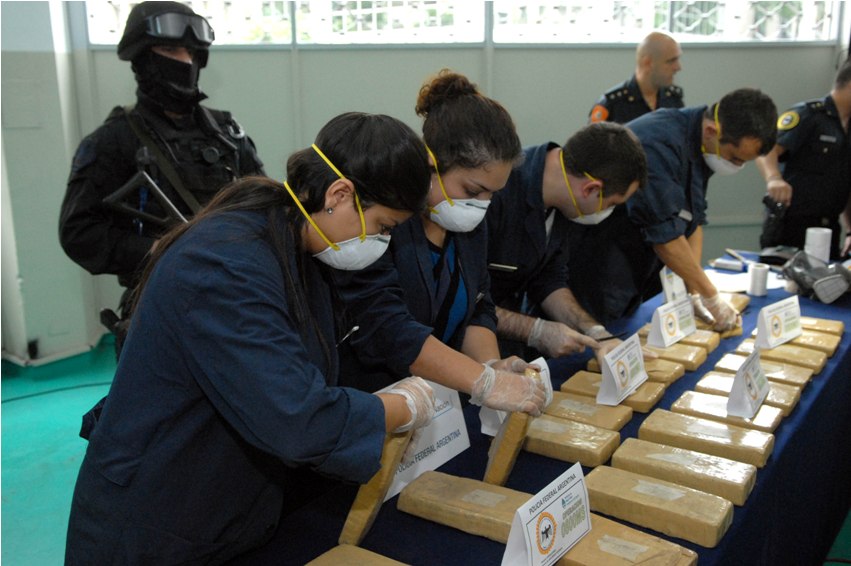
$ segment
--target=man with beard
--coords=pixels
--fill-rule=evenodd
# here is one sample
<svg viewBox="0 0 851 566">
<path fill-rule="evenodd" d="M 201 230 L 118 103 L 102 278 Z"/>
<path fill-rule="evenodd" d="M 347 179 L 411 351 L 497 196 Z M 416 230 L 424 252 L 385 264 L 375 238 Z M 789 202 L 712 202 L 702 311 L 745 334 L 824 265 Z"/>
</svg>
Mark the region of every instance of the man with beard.
<svg viewBox="0 0 851 566">
<path fill-rule="evenodd" d="M 207 97 L 198 87 L 199 72 L 206 64 L 214 33 L 208 22 L 187 6 L 178 2 L 148 1 L 136 5 L 130 13 L 117 50 L 120 59 L 131 61 L 138 87 L 136 105 L 115 107 L 101 126 L 82 141 L 76 151 L 60 215 L 59 232 L 61 245 L 69 257 L 92 274 L 114 273 L 126 290 L 117 315 L 107 310 L 100 317 L 110 330 L 120 330 L 122 320 L 128 318 L 129 292 L 135 286 L 145 258 L 154 243 L 166 227 L 188 219 L 213 197 L 220 188 L 240 176 L 265 174 L 252 141 L 228 112 L 209 109 L 198 104 Z"/>
</svg>

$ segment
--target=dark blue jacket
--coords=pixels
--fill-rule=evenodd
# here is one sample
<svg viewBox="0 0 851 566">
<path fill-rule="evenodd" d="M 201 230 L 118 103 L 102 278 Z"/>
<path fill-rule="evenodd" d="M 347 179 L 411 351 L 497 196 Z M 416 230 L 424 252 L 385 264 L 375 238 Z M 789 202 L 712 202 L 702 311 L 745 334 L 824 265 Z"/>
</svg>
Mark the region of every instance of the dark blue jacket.
<svg viewBox="0 0 851 566">
<path fill-rule="evenodd" d="M 645 300 L 661 290 L 658 275 L 661 264 L 652 248 L 653 244 L 665 243 L 681 236 L 689 237 L 701 224 L 706 224 L 706 190 L 711 171 L 704 162 L 701 150 L 702 121 L 706 106 L 681 109 L 661 109 L 642 116 L 626 124 L 639 138 L 646 153 L 648 166 L 648 183 L 623 205 L 617 206 L 610 217 L 595 227 L 570 225 L 570 257 L 571 289 L 579 302 L 592 316 L 605 323 L 630 314 Z"/>
<path fill-rule="evenodd" d="M 303 297 L 294 296 L 267 235 L 265 215 L 254 213 L 226 213 L 203 221 L 181 237 L 158 263 L 135 313 L 110 392 L 92 434 L 74 491 L 66 551 L 67 564 L 218 564 L 267 540 L 273 533 L 284 504 L 301 494 L 289 478 L 296 468 L 308 468 L 331 477 L 366 483 L 378 469 L 385 435 L 384 410 L 378 397 L 337 386 L 334 323 L 330 293 L 315 260 L 294 250 L 291 237 L 286 255 L 294 281 L 305 281 Z M 311 310 L 317 324 L 299 325 L 293 309 L 297 302 Z M 298 255 L 305 269 L 299 274 Z M 274 229 L 289 232 L 284 225 Z"/>
<path fill-rule="evenodd" d="M 530 306 L 538 305 L 554 291 L 568 286 L 567 259 L 567 220 L 559 211 L 555 212 L 551 234 L 548 242 L 545 224 L 548 213 L 543 202 L 543 173 L 547 152 L 560 146 L 551 142 L 543 145 L 526 148 L 524 163 L 513 170 L 505 187 L 494 195 L 486 217 L 488 232 L 488 262 L 491 281 L 491 294 L 496 305 L 515 311 L 520 310 L 523 294 L 527 293 Z"/>
<path fill-rule="evenodd" d="M 434 282 L 431 254 L 421 218 L 416 215 L 393 230 L 389 250 L 380 260 L 365 270 L 354 272 L 336 271 L 337 288 L 345 305 L 350 325 L 360 328 L 340 345 L 341 365 L 341 384 L 374 391 L 410 375 L 410 366 L 419 355 L 426 340 L 432 331 L 433 313 L 437 310 L 433 304 Z M 490 282 L 487 270 L 487 227 L 483 222 L 472 232 L 453 234 L 467 296 L 467 308 L 464 320 L 448 343 L 449 347 L 460 350 L 466 328 L 471 325 L 485 327 L 495 332 L 497 321 L 489 290 Z"/>
</svg>

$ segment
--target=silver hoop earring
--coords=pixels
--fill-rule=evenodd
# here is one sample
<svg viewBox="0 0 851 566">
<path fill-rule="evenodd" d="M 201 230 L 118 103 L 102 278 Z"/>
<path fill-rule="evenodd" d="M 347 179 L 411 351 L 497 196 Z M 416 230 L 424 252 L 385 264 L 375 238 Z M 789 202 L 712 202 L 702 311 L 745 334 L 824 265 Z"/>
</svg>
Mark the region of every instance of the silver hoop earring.
<svg viewBox="0 0 851 566">
<path fill-rule="evenodd" d="M 330 207 L 326 209 L 326 213 L 328 214 L 332 214 L 333 212 L 333 208 Z"/>
</svg>

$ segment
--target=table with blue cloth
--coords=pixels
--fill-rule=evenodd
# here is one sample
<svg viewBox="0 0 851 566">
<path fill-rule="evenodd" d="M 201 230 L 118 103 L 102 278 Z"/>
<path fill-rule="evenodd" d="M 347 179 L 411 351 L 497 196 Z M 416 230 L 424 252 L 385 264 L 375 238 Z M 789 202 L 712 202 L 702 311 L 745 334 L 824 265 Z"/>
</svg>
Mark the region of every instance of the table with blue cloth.
<svg viewBox="0 0 851 566">
<path fill-rule="evenodd" d="M 851 295 L 847 294 L 829 306 L 803 297 L 800 301 L 802 315 L 844 321 L 847 328 L 840 345 L 823 370 L 804 388 L 799 403 L 775 431 L 775 446 L 766 466 L 758 470 L 755 487 L 743 507 L 735 506 L 733 523 L 716 548 L 708 549 L 684 540 L 653 533 L 698 552 L 700 565 L 800 565 L 821 564 L 847 514 L 851 496 Z M 505 545 L 397 511 L 398 495 L 385 503 L 360 546 L 403 563 L 421 565 L 500 564 Z M 252 554 L 250 564 L 302 564 L 335 546 L 358 487 L 342 486 L 329 492 L 319 501 L 285 518 L 270 545 Z M 693 390 L 698 380 L 726 353 L 731 351 L 754 330 L 760 308 L 790 296 L 784 290 L 770 290 L 766 297 L 753 297 L 743 316 L 744 335 L 724 340 L 701 367 L 671 384 L 656 408 L 668 409 L 686 390 Z M 483 478 L 490 437 L 481 434 L 478 407 L 467 405 L 464 410 L 472 447 L 438 469 L 446 474 L 477 479 Z M 522 451 L 505 487 L 536 494 L 571 464 Z M 555 389 L 587 363 L 591 353 L 548 361 Z M 642 305 L 634 316 L 610 325 L 611 332 L 634 332 L 651 319 L 653 311 L 662 303 L 660 295 Z M 635 412 L 630 422 L 620 431 L 622 440 L 635 436 L 647 414 Z"/>
</svg>

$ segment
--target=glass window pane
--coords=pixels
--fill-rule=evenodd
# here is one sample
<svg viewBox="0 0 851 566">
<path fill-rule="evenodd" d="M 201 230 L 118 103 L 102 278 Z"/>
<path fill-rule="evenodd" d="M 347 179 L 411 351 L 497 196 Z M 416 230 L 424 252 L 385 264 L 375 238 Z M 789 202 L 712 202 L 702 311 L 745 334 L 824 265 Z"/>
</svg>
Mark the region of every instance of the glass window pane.
<svg viewBox="0 0 851 566">
<path fill-rule="evenodd" d="M 328 2 L 320 0 L 304 0 L 298 2 L 297 15 L 298 44 L 387 44 L 480 43 L 484 41 L 485 7 L 483 2 L 460 0 L 452 2 L 443 0 L 417 0 Z M 337 21 L 345 21 L 346 25 L 337 25 Z"/>
</svg>

